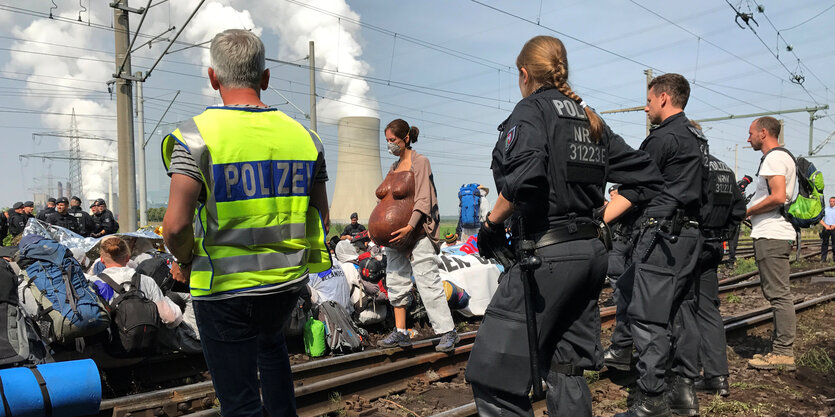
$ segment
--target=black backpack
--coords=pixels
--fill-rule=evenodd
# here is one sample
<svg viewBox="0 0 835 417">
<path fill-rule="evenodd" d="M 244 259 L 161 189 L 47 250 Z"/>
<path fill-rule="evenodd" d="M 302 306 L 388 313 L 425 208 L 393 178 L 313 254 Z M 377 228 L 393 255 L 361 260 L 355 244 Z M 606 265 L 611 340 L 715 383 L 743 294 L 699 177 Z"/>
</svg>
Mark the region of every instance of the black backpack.
<svg viewBox="0 0 835 417">
<path fill-rule="evenodd" d="M 133 355 L 141 356 L 153 351 L 156 346 L 160 320 L 156 304 L 147 298 L 140 288 L 141 275 L 136 271 L 131 280 L 131 284 L 128 290 L 103 273 L 98 276 L 116 292 L 110 303 L 112 323 L 111 325 L 112 337 L 110 348 L 111 354 L 118 356 Z"/>
</svg>

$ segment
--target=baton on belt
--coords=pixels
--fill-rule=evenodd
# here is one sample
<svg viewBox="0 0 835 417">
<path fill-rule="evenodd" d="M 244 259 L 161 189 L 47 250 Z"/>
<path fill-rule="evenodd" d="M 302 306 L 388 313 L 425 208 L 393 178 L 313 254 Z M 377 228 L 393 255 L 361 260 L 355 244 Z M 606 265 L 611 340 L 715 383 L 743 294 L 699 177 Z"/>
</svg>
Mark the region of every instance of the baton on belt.
<svg viewBox="0 0 835 417">
<path fill-rule="evenodd" d="M 517 257 L 519 260 L 519 265 L 523 272 L 521 277 L 523 285 L 525 303 L 527 331 L 530 359 L 533 390 L 533 400 L 539 400 L 544 398 L 544 394 L 542 384 L 539 367 L 540 361 L 538 353 L 538 338 L 536 320 L 534 305 L 534 297 L 531 287 L 531 282 L 535 281 L 534 272 L 541 264 L 541 259 L 534 253 L 535 245 L 532 240 L 526 240 L 524 225 L 524 220 L 520 215 L 519 220 L 519 225 L 520 239 L 517 244 Z"/>
</svg>

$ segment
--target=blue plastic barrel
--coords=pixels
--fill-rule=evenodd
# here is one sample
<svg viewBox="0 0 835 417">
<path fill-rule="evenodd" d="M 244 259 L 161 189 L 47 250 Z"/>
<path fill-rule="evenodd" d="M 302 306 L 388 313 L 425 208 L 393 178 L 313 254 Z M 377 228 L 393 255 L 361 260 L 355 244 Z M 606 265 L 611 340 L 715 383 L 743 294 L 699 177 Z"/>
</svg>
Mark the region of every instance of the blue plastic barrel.
<svg viewBox="0 0 835 417">
<path fill-rule="evenodd" d="M 42 375 L 51 404 L 53 417 L 71 417 L 98 414 L 101 401 L 101 379 L 96 365 L 92 359 L 40 364 L 36 368 Z M 33 371 L 25 366 L 0 370 L 4 393 L 13 417 L 43 416 L 45 412 L 45 402 L 41 388 Z M 7 417 L 4 407 L 0 406 L 0 416 Z"/>
</svg>

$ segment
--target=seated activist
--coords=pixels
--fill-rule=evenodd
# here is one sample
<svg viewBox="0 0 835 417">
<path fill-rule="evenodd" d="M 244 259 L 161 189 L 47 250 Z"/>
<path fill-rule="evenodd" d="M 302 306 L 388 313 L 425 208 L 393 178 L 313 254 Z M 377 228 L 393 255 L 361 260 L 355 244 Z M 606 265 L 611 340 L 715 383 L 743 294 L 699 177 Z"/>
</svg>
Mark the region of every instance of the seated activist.
<svg viewBox="0 0 835 417">
<path fill-rule="evenodd" d="M 99 244 L 101 256 L 101 261 L 104 265 L 105 269 L 98 275 L 90 278 L 100 296 L 109 303 L 113 299 L 115 292 L 112 287 L 102 280 L 101 275 L 105 274 L 118 284 L 123 285 L 127 290 L 136 270 L 128 265 L 131 255 L 127 243 L 118 236 L 107 236 Z M 183 321 L 183 313 L 180 307 L 163 293 L 152 277 L 140 274 L 140 289 L 148 299 L 155 303 L 162 323 L 169 328 L 176 328 Z"/>
</svg>

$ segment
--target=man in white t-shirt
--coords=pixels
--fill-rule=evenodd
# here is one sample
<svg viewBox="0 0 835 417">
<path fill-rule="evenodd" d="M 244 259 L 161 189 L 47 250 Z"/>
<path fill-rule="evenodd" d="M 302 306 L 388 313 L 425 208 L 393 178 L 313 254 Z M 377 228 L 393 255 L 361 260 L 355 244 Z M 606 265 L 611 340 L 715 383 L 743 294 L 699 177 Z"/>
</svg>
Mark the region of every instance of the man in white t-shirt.
<svg viewBox="0 0 835 417">
<path fill-rule="evenodd" d="M 751 219 L 756 262 L 759 270 L 763 294 L 773 307 L 774 313 L 774 338 L 771 352 L 765 355 L 756 355 L 749 362 L 749 366 L 758 369 L 771 369 L 780 368 L 788 370 L 795 370 L 793 346 L 796 330 L 796 320 L 789 280 L 790 267 L 789 256 L 793 242 L 796 238 L 795 228 L 781 215 L 783 206 L 791 201 L 796 189 L 796 170 L 793 156 L 778 145 L 778 138 L 781 127 L 779 121 L 771 117 L 762 117 L 753 121 L 749 129 L 748 141 L 755 150 L 761 151 L 763 155 L 757 175 L 755 194 L 749 204 L 746 215 Z"/>
</svg>

